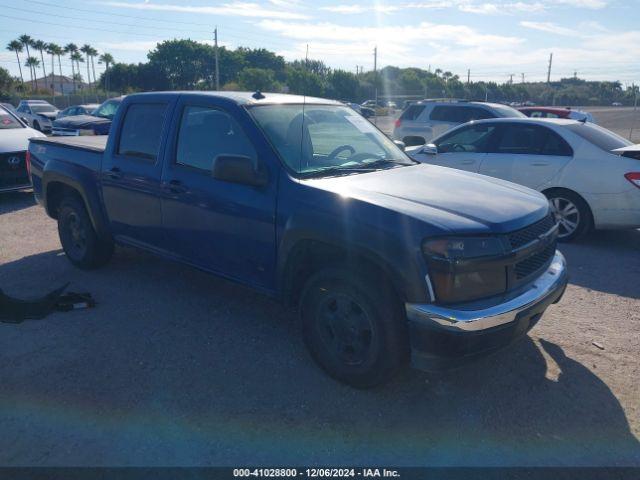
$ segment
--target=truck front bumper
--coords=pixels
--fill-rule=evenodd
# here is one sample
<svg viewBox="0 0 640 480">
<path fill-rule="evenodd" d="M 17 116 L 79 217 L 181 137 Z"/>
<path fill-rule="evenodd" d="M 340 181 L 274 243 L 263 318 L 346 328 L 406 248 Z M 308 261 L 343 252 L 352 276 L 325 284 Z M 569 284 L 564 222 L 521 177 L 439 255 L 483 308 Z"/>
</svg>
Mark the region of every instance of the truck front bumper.
<svg viewBox="0 0 640 480">
<path fill-rule="evenodd" d="M 478 356 L 492 352 L 509 344 L 523 336 L 535 325 L 549 305 L 557 302 L 561 299 L 568 281 L 566 262 L 562 254 L 556 250 L 554 258 L 546 271 L 515 297 L 489 305 L 478 302 L 471 304 L 452 306 L 441 306 L 433 304 L 417 304 L 409 303 L 405 305 L 409 325 L 412 361 L 414 367 L 424 370 L 437 370 L 456 366 Z"/>
</svg>

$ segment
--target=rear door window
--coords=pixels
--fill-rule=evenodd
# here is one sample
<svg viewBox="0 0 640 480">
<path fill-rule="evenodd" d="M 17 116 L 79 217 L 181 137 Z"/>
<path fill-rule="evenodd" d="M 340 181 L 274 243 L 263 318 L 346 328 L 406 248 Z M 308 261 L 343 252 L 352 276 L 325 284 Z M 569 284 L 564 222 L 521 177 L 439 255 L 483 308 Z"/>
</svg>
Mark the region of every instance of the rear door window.
<svg viewBox="0 0 640 480">
<path fill-rule="evenodd" d="M 494 153 L 511 154 L 546 155 L 569 156 L 573 156 L 573 151 L 566 141 L 557 134 L 548 128 L 537 125 L 519 124 L 504 125 L 500 136 L 493 151 Z"/>
<path fill-rule="evenodd" d="M 401 114 L 400 119 L 403 120 L 416 120 L 425 109 L 425 105 L 411 105 Z"/>
<path fill-rule="evenodd" d="M 633 143 L 622 137 L 610 131 L 591 123 L 587 123 L 579 122 L 580 123 L 570 124 L 565 127 L 589 142 L 606 151 L 609 152 L 615 149 L 621 148 L 632 145 Z"/>
<path fill-rule="evenodd" d="M 431 120 L 448 122 L 455 123 L 462 123 L 461 118 L 463 118 L 463 113 L 460 107 L 452 106 L 435 106 L 432 111 L 430 117 Z"/>
<path fill-rule="evenodd" d="M 165 121 L 167 105 L 163 104 L 140 103 L 130 105 L 125 114 L 120 136 L 118 151 L 120 155 L 156 161 L 158 155 L 161 138 L 162 128 Z"/>
</svg>

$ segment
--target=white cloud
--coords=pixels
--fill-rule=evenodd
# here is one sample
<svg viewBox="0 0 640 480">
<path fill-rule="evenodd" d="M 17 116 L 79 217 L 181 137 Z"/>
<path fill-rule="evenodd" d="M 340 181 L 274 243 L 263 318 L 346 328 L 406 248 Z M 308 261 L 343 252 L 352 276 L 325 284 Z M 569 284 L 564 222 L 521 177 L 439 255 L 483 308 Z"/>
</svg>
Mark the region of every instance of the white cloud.
<svg viewBox="0 0 640 480">
<path fill-rule="evenodd" d="M 309 19 L 308 15 L 297 12 L 286 10 L 275 10 L 269 6 L 263 6 L 257 3 L 239 2 L 227 3 L 216 6 L 195 6 L 180 4 L 181 5 L 114 1 L 104 1 L 99 3 L 107 6 L 148 11 L 166 11 L 186 13 L 192 13 L 212 15 L 221 15 L 246 17 L 273 18 L 294 20 Z"/>
<path fill-rule="evenodd" d="M 608 0 L 553 0 L 553 3 L 567 5 L 573 7 L 592 9 L 602 9 L 608 5 Z"/>
<path fill-rule="evenodd" d="M 546 5 L 540 2 L 513 2 L 509 3 L 467 3 L 459 5 L 459 9 L 464 12 L 471 13 L 489 15 L 506 15 L 520 13 L 530 13 L 541 12 L 547 9 Z"/>
<path fill-rule="evenodd" d="M 520 26 L 527 28 L 554 34 L 568 36 L 575 36 L 579 34 L 576 31 L 572 29 L 560 26 L 556 24 L 549 22 L 543 22 L 521 21 Z"/>
</svg>

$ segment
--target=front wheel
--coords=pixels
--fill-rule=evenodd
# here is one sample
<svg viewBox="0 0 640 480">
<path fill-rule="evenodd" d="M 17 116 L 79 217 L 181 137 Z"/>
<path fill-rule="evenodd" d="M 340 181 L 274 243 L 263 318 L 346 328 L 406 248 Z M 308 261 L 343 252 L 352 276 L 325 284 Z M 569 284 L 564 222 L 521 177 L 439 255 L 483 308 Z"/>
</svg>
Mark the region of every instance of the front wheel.
<svg viewBox="0 0 640 480">
<path fill-rule="evenodd" d="M 551 211 L 558 225 L 558 240 L 562 242 L 569 242 L 580 237 L 589 231 L 592 224 L 591 215 L 589 207 L 583 199 L 573 192 L 562 190 L 555 190 L 546 194 L 550 205 Z"/>
<path fill-rule="evenodd" d="M 75 266 L 84 269 L 92 269 L 106 264 L 112 256 L 114 248 L 113 242 L 99 239 L 95 231 L 82 201 L 75 197 L 71 196 L 62 200 L 58 213 L 58 230 L 61 243 L 67 257 Z"/>
<path fill-rule="evenodd" d="M 316 273 L 306 284 L 301 300 L 301 317 L 304 340 L 314 360 L 333 378 L 357 388 L 367 388 L 386 382 L 395 374 L 408 357 L 408 339 L 405 320 L 391 290 L 382 282 L 371 283 L 346 270 L 329 268 Z"/>
</svg>

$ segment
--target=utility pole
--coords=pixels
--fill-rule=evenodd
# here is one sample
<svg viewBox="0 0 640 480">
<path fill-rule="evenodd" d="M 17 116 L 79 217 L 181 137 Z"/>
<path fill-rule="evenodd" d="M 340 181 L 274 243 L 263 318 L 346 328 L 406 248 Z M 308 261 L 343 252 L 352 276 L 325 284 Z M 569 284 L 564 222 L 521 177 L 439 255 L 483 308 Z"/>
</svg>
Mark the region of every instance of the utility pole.
<svg viewBox="0 0 640 480">
<path fill-rule="evenodd" d="M 521 73 L 521 83 L 523 83 L 524 85 L 525 81 L 525 73 Z"/>
<path fill-rule="evenodd" d="M 467 84 L 470 84 L 470 69 L 468 69 L 467 72 Z"/>
<path fill-rule="evenodd" d="M 219 61 L 218 48 L 218 44 L 217 25 L 214 31 L 214 37 L 215 59 L 215 78 L 216 90 L 220 90 L 219 79 Z"/>
<path fill-rule="evenodd" d="M 373 55 L 374 53 L 374 78 L 375 98 L 375 103 L 377 109 L 378 103 L 378 94 L 377 67 L 377 45 L 376 47 L 375 45 Z"/>
<path fill-rule="evenodd" d="M 553 53 L 550 53 L 548 68 L 547 79 L 547 83 L 550 83 L 551 69 L 552 65 Z"/>
<path fill-rule="evenodd" d="M 510 74 L 510 77 L 509 84 L 513 84 L 513 80 L 514 74 Z"/>
<path fill-rule="evenodd" d="M 574 80 L 577 80 L 577 70 L 574 70 Z"/>
</svg>

